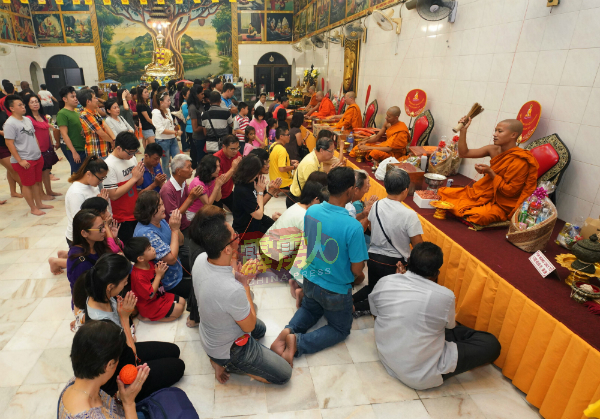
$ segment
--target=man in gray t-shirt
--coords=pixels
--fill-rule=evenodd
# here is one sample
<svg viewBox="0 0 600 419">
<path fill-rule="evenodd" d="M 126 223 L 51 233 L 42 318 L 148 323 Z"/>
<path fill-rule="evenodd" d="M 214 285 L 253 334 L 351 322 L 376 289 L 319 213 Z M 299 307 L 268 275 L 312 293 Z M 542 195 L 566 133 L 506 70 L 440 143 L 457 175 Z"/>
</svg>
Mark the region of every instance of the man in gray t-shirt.
<svg viewBox="0 0 600 419">
<path fill-rule="evenodd" d="M 283 384 L 290 380 L 292 372 L 291 366 L 286 360 L 256 341 L 265 335 L 266 325 L 257 318 L 250 290 L 249 282 L 253 277 L 243 276 L 233 270 L 231 265 L 234 252 L 238 245 L 238 238 L 230 224 L 226 222 L 224 213 L 207 218 L 198 226 L 206 253 L 200 254 L 194 263 L 192 271 L 194 290 L 198 303 L 200 320 L 199 329 L 201 343 L 213 366 L 217 380 L 222 383 L 226 382 L 231 372 L 248 375 L 264 383 Z"/>
<path fill-rule="evenodd" d="M 33 124 L 29 118 L 23 117 L 19 120 L 14 116 L 9 117 L 4 126 L 5 138 L 14 140 L 15 147 L 19 155 L 22 160 L 35 161 L 41 158 L 41 152 L 36 139 Z M 10 163 L 18 163 L 14 156 L 11 156 Z"/>
</svg>

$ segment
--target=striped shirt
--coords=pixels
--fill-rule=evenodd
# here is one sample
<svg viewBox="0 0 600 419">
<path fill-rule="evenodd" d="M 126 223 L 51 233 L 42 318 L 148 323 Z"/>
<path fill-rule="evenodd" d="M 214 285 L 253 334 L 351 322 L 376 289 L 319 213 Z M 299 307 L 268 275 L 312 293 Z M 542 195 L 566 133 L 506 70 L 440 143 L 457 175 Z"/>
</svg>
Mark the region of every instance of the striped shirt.
<svg viewBox="0 0 600 419">
<path fill-rule="evenodd" d="M 235 116 L 235 121 L 237 126 L 236 129 L 239 129 L 243 132 L 240 134 L 236 134 L 237 138 L 241 141 L 245 141 L 245 128 L 249 126 L 250 122 L 249 118 L 238 115 Z"/>
</svg>

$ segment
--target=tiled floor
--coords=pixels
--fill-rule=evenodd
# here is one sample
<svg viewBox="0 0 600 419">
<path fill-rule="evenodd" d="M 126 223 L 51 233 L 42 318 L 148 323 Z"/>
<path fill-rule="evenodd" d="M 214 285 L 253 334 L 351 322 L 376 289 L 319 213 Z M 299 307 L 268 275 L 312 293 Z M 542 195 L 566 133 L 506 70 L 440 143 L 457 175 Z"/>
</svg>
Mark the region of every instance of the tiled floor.
<svg viewBox="0 0 600 419">
<path fill-rule="evenodd" d="M 201 418 L 231 417 L 281 419 L 330 419 L 353 418 L 369 419 L 474 418 L 498 419 L 503 418 L 535 419 L 540 417 L 537 411 L 526 402 L 523 396 L 495 366 L 487 366 L 448 380 L 442 387 L 426 391 L 414 391 L 389 376 L 379 361 L 374 341 L 373 319 L 365 317 L 355 320 L 350 337 L 344 342 L 319 353 L 295 359 L 293 378 L 284 386 L 266 385 L 243 376 L 233 376 L 225 386 L 216 382 L 209 362 L 200 345 L 197 329 L 187 329 L 183 316 L 178 322 L 154 324 L 142 323 L 138 325 L 138 339 L 175 342 L 179 346 L 186 365 L 185 377 L 177 384 L 188 393 Z M 69 288 L 65 275 L 53 276 L 45 259 L 67 248 L 64 236 L 66 220 L 63 201 L 60 197 L 52 203 L 55 207 L 42 217 L 29 216 L 26 204 L 22 199 L 10 199 L 0 210 L 0 416 L 9 419 L 48 419 L 56 417 L 57 398 L 65 383 L 72 375 L 69 354 L 73 335 L 70 331 Z M 259 308 L 258 315 L 269 326 L 263 343 L 268 346 L 295 311 L 295 303 L 284 284 L 275 284 L 255 286 L 255 299 Z M 55 166 L 54 173 L 62 179 L 52 184 L 56 191 L 65 193 L 68 187 L 67 178 L 68 164 L 63 161 Z M 9 199 L 5 170 L 0 168 L 0 199 Z M 281 211 L 285 208 L 283 199 L 278 199 L 266 206 L 270 212 Z"/>
</svg>

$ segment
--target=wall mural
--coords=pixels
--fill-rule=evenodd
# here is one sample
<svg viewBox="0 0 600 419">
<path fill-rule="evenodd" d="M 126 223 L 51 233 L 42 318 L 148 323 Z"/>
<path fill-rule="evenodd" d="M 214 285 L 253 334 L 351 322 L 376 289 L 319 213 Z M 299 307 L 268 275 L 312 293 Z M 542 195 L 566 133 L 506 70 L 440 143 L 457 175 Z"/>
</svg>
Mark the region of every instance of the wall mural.
<svg viewBox="0 0 600 419">
<path fill-rule="evenodd" d="M 242 44 L 245 43 L 288 43 L 292 41 L 295 15 L 296 0 L 237 0 L 238 26 L 238 42 Z M 263 23 L 263 30 L 259 31 L 257 26 L 259 22 Z M 248 31 L 257 31 L 256 35 Z M 252 22 L 250 27 L 247 25 Z"/>
<path fill-rule="evenodd" d="M 19 0 L 12 0 L 12 3 L 0 3 L 0 41 L 13 43 L 28 44 L 35 45 L 35 36 L 33 30 L 33 25 L 31 19 L 29 4 L 21 4 Z"/>
<path fill-rule="evenodd" d="M 183 0 L 181 4 L 167 3 L 167 15 L 171 23 L 163 33 L 165 40 L 164 46 L 173 52 L 173 61 L 179 79 L 187 79 L 204 78 L 210 75 L 233 73 L 232 58 L 232 30 L 231 7 L 229 2 L 213 3 L 209 0 L 196 3 L 191 0 Z M 104 70 L 104 77 L 117 80 L 129 87 L 140 82 L 145 66 L 152 61 L 153 52 L 157 46 L 156 37 L 159 32 L 148 23 L 150 9 L 150 5 L 141 5 L 139 0 L 130 0 L 128 5 L 124 5 L 119 2 L 114 2 L 110 5 L 106 5 L 100 0 L 96 0 L 96 9 Z"/>
<path fill-rule="evenodd" d="M 93 34 L 91 12 L 89 5 L 57 4 L 55 0 L 46 0 L 46 4 L 40 4 L 36 1 L 31 2 L 31 12 L 37 43 L 43 46 L 86 45 L 93 45 Z"/>
</svg>

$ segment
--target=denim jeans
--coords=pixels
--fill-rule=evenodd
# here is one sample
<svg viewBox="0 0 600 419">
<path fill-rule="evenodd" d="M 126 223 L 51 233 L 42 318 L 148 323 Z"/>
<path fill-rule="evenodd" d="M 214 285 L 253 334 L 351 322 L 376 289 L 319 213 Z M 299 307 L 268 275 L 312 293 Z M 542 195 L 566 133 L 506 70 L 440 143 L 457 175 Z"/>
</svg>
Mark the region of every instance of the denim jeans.
<svg viewBox="0 0 600 419">
<path fill-rule="evenodd" d="M 329 291 L 304 278 L 303 286 L 304 296 L 301 305 L 287 326 L 296 336 L 297 348 L 296 356 L 315 353 L 343 341 L 350 333 L 353 320 L 352 313 L 352 292 L 350 288 L 347 294 L 340 294 Z M 323 315 L 329 324 L 309 333 L 305 333 L 315 325 Z"/>
<path fill-rule="evenodd" d="M 178 143 L 176 137 L 171 139 L 166 139 L 156 140 L 163 150 L 163 155 L 161 159 L 162 166 L 163 170 L 167 177 L 167 178 L 171 178 L 170 168 L 169 166 L 170 158 L 175 156 L 180 153 Z"/>
<path fill-rule="evenodd" d="M 72 174 L 78 171 L 81 166 L 86 158 L 86 152 L 84 151 L 77 151 L 81 160 L 80 163 L 75 163 L 72 152 L 71 152 L 65 144 L 61 144 L 61 149 L 63 153 L 67 159 L 70 165 L 71 169 L 71 174 Z"/>
<path fill-rule="evenodd" d="M 266 379 L 269 383 L 276 384 L 284 384 L 290 380 L 292 373 L 292 369 L 288 362 L 274 352 L 259 343 L 257 340 L 263 337 L 266 332 L 266 326 L 261 320 L 257 319 L 255 329 L 251 332 L 251 337 L 244 346 L 238 346 L 233 343 L 230 353 L 230 359 L 226 360 L 216 359 L 212 358 L 216 363 L 226 368 L 227 372 L 238 374 L 248 374 Z"/>
</svg>

